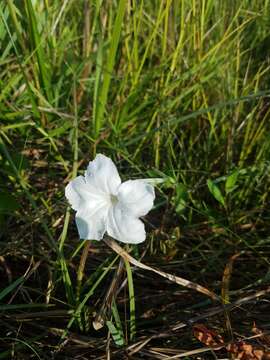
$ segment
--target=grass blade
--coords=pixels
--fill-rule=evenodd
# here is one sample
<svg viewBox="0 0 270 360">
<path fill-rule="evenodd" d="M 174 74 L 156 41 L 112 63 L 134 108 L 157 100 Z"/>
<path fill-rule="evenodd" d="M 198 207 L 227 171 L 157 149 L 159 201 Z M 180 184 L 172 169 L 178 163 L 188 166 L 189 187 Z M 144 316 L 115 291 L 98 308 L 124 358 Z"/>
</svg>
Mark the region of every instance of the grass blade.
<svg viewBox="0 0 270 360">
<path fill-rule="evenodd" d="M 31 0 L 25 0 L 26 7 L 27 11 L 29 28 L 31 39 L 33 49 L 36 53 L 38 62 L 39 71 L 41 83 L 43 90 L 46 95 L 48 101 L 52 104 L 53 98 L 51 90 L 50 81 L 50 73 L 49 69 L 47 65 L 48 64 L 48 60 L 45 55 L 44 48 L 43 50 L 44 41 L 42 41 L 41 37 L 38 30 L 37 21 L 36 15 Z"/>
<path fill-rule="evenodd" d="M 125 268 L 126 266 L 128 284 L 129 294 L 130 320 L 129 318 L 130 324 L 130 340 L 133 341 L 135 337 L 136 333 L 136 322 L 135 305 L 135 301 L 134 286 L 133 281 L 132 272 L 129 261 L 128 260 L 124 258 Z"/>
<path fill-rule="evenodd" d="M 126 0 L 120 0 L 118 5 L 117 12 L 114 24 L 112 36 L 110 42 L 110 47 L 107 55 L 107 59 L 106 64 L 104 68 L 104 78 L 100 94 L 98 107 L 97 109 L 97 113 L 94 125 L 94 130 L 95 136 L 98 136 L 100 130 L 103 124 L 104 118 L 105 108 L 107 101 L 108 93 L 112 76 L 112 74 L 115 62 L 116 52 L 118 47 L 123 19 L 125 11 Z"/>
<path fill-rule="evenodd" d="M 11 292 L 26 279 L 24 278 L 26 277 L 22 276 L 17 279 L 11 284 L 4 289 L 0 292 L 0 301 L 7 295 Z"/>
</svg>

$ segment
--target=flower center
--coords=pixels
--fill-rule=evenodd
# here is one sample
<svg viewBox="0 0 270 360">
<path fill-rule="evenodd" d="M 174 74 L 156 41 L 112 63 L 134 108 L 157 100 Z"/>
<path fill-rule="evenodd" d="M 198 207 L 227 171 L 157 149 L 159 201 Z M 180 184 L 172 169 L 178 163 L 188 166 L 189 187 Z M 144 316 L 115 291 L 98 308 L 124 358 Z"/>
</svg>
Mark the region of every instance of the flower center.
<svg viewBox="0 0 270 360">
<path fill-rule="evenodd" d="M 110 196 L 111 204 L 114 205 L 118 202 L 118 200 L 117 196 L 116 196 L 112 194 L 110 194 Z"/>
</svg>

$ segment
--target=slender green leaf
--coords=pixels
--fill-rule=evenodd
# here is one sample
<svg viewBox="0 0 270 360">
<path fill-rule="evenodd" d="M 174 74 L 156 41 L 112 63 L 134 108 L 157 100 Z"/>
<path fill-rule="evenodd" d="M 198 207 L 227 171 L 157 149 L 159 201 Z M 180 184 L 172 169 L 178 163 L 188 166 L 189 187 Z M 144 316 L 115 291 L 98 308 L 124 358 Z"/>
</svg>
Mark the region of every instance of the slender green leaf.
<svg viewBox="0 0 270 360">
<path fill-rule="evenodd" d="M 215 199 L 221 204 L 225 207 L 225 201 L 223 196 L 219 188 L 212 180 L 208 179 L 207 181 L 207 185 L 209 190 Z"/>
<path fill-rule="evenodd" d="M 42 87 L 46 96 L 48 101 L 52 104 L 53 96 L 52 96 L 50 76 L 50 69 L 48 66 L 48 60 L 45 55 L 45 52 L 43 48 L 45 42 L 42 39 L 39 33 L 37 23 L 37 17 L 34 8 L 32 4 L 32 0 L 24 0 L 26 4 L 28 19 L 29 28 L 30 32 L 33 49 L 36 53 L 38 62 L 39 71 Z"/>
<path fill-rule="evenodd" d="M 2 290 L 1 289 L 0 296 L 0 301 L 11 292 L 15 289 L 25 280 L 24 276 L 21 276 L 8 286 Z"/>
<path fill-rule="evenodd" d="M 114 325 L 112 321 L 107 321 L 106 324 L 109 330 L 116 345 L 121 346 L 123 346 L 125 343 L 123 336 L 123 335 L 119 329 Z"/>
<path fill-rule="evenodd" d="M 225 190 L 226 194 L 228 194 L 232 192 L 235 188 L 239 173 L 239 171 L 237 170 L 235 171 L 227 177 L 227 179 L 225 183 Z"/>
<path fill-rule="evenodd" d="M 135 303 L 134 285 L 133 281 L 132 270 L 128 260 L 124 260 L 127 273 L 128 286 L 129 292 L 129 302 L 130 310 L 129 308 L 130 314 L 129 324 L 130 326 L 130 339 L 131 341 L 134 340 L 136 333 L 136 322 Z"/>
<path fill-rule="evenodd" d="M 111 80 L 113 75 L 113 69 L 114 67 L 116 54 L 119 42 L 122 24 L 125 12 L 126 0 L 119 0 L 118 5 L 117 12 L 113 28 L 112 36 L 110 42 L 110 47 L 107 56 L 107 60 L 104 69 L 104 77 L 99 99 L 99 105 L 97 109 L 97 113 L 95 121 L 95 136 L 97 136 L 103 124 L 104 118 L 105 109 Z"/>
<path fill-rule="evenodd" d="M 186 187 L 183 183 L 180 183 L 176 185 L 176 193 L 175 204 L 176 208 L 175 208 L 177 213 L 182 213 L 186 207 L 188 197 L 188 193 Z"/>
<path fill-rule="evenodd" d="M 124 334 L 122 325 L 120 317 L 115 299 L 113 299 L 112 304 L 112 315 L 114 319 L 116 327 L 120 336 L 123 340 L 123 344 L 125 341 Z"/>
</svg>

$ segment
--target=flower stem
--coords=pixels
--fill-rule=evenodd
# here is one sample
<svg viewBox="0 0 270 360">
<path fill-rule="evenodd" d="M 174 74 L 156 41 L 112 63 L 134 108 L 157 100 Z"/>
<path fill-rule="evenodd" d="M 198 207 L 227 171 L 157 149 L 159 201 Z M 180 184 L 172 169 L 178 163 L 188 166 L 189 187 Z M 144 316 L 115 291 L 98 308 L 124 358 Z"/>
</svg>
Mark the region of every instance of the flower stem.
<svg viewBox="0 0 270 360">
<path fill-rule="evenodd" d="M 129 317 L 130 325 L 130 332 L 129 337 L 130 335 L 130 340 L 133 341 L 135 337 L 136 333 L 136 325 L 135 306 L 135 301 L 134 286 L 133 281 L 132 270 L 130 264 L 128 260 L 124 258 L 125 267 L 126 267 L 128 285 L 129 295 L 129 301 L 130 319 Z"/>
<path fill-rule="evenodd" d="M 79 266 L 77 274 L 77 283 L 76 296 L 76 300 L 79 301 L 80 297 L 80 296 L 82 281 L 84 274 L 84 270 L 88 254 L 91 243 L 90 241 L 86 241 L 86 242 L 81 255 Z"/>
</svg>

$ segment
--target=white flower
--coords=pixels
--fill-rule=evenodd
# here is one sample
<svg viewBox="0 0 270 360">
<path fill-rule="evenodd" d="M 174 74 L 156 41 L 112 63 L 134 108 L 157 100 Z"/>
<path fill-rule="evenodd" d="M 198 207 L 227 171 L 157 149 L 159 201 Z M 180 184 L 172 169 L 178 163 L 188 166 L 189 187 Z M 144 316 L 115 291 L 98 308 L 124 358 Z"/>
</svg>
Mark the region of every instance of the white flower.
<svg viewBox="0 0 270 360">
<path fill-rule="evenodd" d="M 124 243 L 139 243 L 144 241 L 146 236 L 143 222 L 138 218 L 147 214 L 153 206 L 155 195 L 153 186 L 144 180 L 130 180 L 122 183 L 116 167 L 111 159 L 99 153 L 94 160 L 90 162 L 84 176 L 78 176 L 67 185 L 65 190 L 65 194 L 71 206 L 76 212 L 76 222 L 79 234 L 81 239 L 97 240 L 101 240 L 106 232 L 112 237 Z"/>
</svg>

